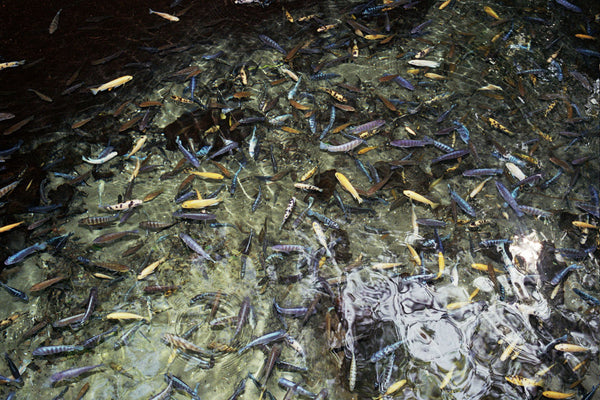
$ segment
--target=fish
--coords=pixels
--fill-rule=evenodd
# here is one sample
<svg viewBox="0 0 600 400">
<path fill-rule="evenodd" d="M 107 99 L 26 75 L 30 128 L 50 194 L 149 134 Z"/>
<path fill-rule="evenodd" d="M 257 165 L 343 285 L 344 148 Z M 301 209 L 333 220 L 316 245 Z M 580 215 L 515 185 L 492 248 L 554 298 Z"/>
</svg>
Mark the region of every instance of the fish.
<svg viewBox="0 0 600 400">
<path fill-rule="evenodd" d="M 484 12 L 490 16 L 491 17 L 497 20 L 500 20 L 500 18 L 498 14 L 490 7 L 488 6 L 484 6 Z"/>
<path fill-rule="evenodd" d="M 18 186 L 21 181 L 21 179 L 17 179 L 17 180 L 1 188 L 0 189 L 0 198 L 8 194 Z"/>
<path fill-rule="evenodd" d="M 81 345 L 53 345 L 51 346 L 47 346 L 39 347 L 33 350 L 32 355 L 40 357 L 43 356 L 48 356 L 58 354 L 73 352 L 84 351 L 85 347 Z"/>
<path fill-rule="evenodd" d="M 251 158 L 255 160 L 257 160 L 257 159 L 259 152 L 259 141 L 257 136 L 256 135 L 256 125 L 253 129 L 252 137 L 249 141 L 249 153 Z"/>
<path fill-rule="evenodd" d="M 384 358 L 395 352 L 404 342 L 404 340 L 400 340 L 396 342 L 386 346 L 375 353 L 370 357 L 369 362 L 374 363 L 375 363 Z"/>
<path fill-rule="evenodd" d="M 437 208 L 439 205 L 439 203 L 436 203 L 417 193 L 413 191 L 409 190 L 405 190 L 404 189 L 403 194 L 412 200 L 420 202 L 429 205 L 433 209 Z"/>
<path fill-rule="evenodd" d="M 586 352 L 591 350 L 585 347 L 573 344 L 567 343 L 559 343 L 554 346 L 554 349 L 558 351 L 565 352 Z"/>
<path fill-rule="evenodd" d="M 37 95 L 41 100 L 48 102 L 53 102 L 53 100 L 52 98 L 37 90 L 33 89 L 29 88 L 31 89 L 27 89 Z"/>
<path fill-rule="evenodd" d="M 127 320 L 131 319 L 138 320 L 145 320 L 149 321 L 149 317 L 144 317 L 134 313 L 126 312 L 113 312 L 105 316 L 106 319 L 113 320 Z"/>
<path fill-rule="evenodd" d="M 510 206 L 515 212 L 517 215 L 517 217 L 522 217 L 524 214 L 519 207 L 518 203 L 516 201 L 508 190 L 501 182 L 496 180 L 495 183 L 498 191 L 502 197 Z"/>
<path fill-rule="evenodd" d="M 125 75 L 108 82 L 101 85 L 99 87 L 90 89 L 93 94 L 95 95 L 99 92 L 107 90 L 110 91 L 115 88 L 125 84 L 133 79 L 133 76 L 129 75 Z"/>
<path fill-rule="evenodd" d="M 16 297 L 21 300 L 25 302 L 29 301 L 27 294 L 2 282 L 0 280 L 0 286 L 6 290 L 10 295 Z"/>
<path fill-rule="evenodd" d="M 348 179 L 341 173 L 336 171 L 335 176 L 344 189 L 349 192 L 356 201 L 360 204 L 364 201 L 362 199 L 360 196 L 357 191 Z"/>
<path fill-rule="evenodd" d="M 414 60 L 410 60 L 409 59 L 408 64 L 419 67 L 436 68 L 438 68 L 441 64 L 440 62 L 431 60 L 415 59 Z"/>
<path fill-rule="evenodd" d="M 164 262 L 167 258 L 166 256 L 150 264 L 146 267 L 138 274 L 137 279 L 137 280 L 141 280 L 145 278 L 154 272 L 159 265 Z"/>
<path fill-rule="evenodd" d="M 298 189 L 308 191 L 323 192 L 323 189 L 319 187 L 313 185 L 297 182 L 295 184 L 294 182 L 294 187 Z"/>
<path fill-rule="evenodd" d="M 238 351 L 238 355 L 240 355 L 250 348 L 260 345 L 262 345 L 270 343 L 284 339 L 287 334 L 286 330 L 277 330 L 279 331 L 272 332 L 261 336 L 253 340 L 245 346 Z"/>
<path fill-rule="evenodd" d="M 59 382 L 63 380 L 69 380 L 75 378 L 84 373 L 86 373 L 92 370 L 103 366 L 103 364 L 97 364 L 97 365 L 78 367 L 73 368 L 59 372 L 55 373 L 50 377 L 50 381 L 53 383 Z"/>
<path fill-rule="evenodd" d="M 100 165 L 105 163 L 112 159 L 118 155 L 118 152 L 114 151 L 113 151 L 103 157 L 95 159 L 91 159 L 84 156 L 82 156 L 82 160 L 90 164 L 96 165 Z"/>
<path fill-rule="evenodd" d="M 33 292 L 40 291 L 65 279 L 65 277 L 63 276 L 57 276 L 57 277 L 49 279 L 46 280 L 33 285 L 30 289 L 30 292 Z"/>
<path fill-rule="evenodd" d="M 79 220 L 79 225 L 84 225 L 90 227 L 103 227 L 108 226 L 114 222 L 118 219 L 118 215 L 112 215 L 108 216 L 99 216 L 87 217 Z"/>
<path fill-rule="evenodd" d="M 183 154 L 188 161 L 195 167 L 193 168 L 200 168 L 200 162 L 194 154 L 186 149 L 183 145 L 179 136 L 178 135 L 175 141 L 179 149 Z"/>
<path fill-rule="evenodd" d="M 450 191 L 450 196 L 455 203 L 468 215 L 474 218 L 476 218 L 476 213 L 475 209 L 454 191 L 451 189 L 450 185 L 448 185 L 449 193 Z"/>
<path fill-rule="evenodd" d="M 181 207 L 185 209 L 191 208 L 196 209 L 206 208 L 207 207 L 216 205 L 222 201 L 222 199 L 216 198 L 207 198 L 209 199 L 204 199 L 188 200 L 182 203 Z"/>
<path fill-rule="evenodd" d="M 374 399 L 381 399 L 391 395 L 399 390 L 406 385 L 407 381 L 406 379 L 402 379 L 398 381 L 389 386 L 385 392 L 379 396 Z M 440 389 L 444 389 L 442 387 L 446 385 L 440 385 Z"/>
<path fill-rule="evenodd" d="M 226 177 L 223 177 L 225 176 L 218 173 L 211 172 L 197 171 L 189 170 L 184 172 L 203 178 L 217 180 L 222 180 Z"/>
<path fill-rule="evenodd" d="M 166 400 L 170 398 L 171 396 L 172 391 L 173 387 L 173 380 L 169 380 L 167 387 L 163 390 L 150 398 L 150 400 Z"/>
<path fill-rule="evenodd" d="M 125 158 L 130 158 L 140 150 L 147 140 L 149 136 L 143 135 L 136 142 L 136 143 L 130 152 L 125 155 Z"/>
<path fill-rule="evenodd" d="M 566 399 L 575 396 L 575 393 L 568 393 L 553 391 L 543 391 L 542 394 L 543 397 L 554 399 Z"/>
<path fill-rule="evenodd" d="M 188 385 L 181 379 L 174 375 L 170 373 L 167 373 L 164 375 L 166 380 L 173 382 L 173 389 L 185 392 L 189 395 L 195 400 L 200 400 L 200 398 L 196 392 Z"/>
<path fill-rule="evenodd" d="M 136 230 L 131 230 L 119 232 L 116 232 L 104 234 L 95 238 L 92 242 L 94 244 L 106 244 L 111 243 L 124 237 L 128 235 L 136 234 L 140 231 Z"/>
<path fill-rule="evenodd" d="M 21 221 L 19 222 L 10 224 L 0 227 L 0 233 L 9 231 L 23 224 L 26 221 Z"/>
<path fill-rule="evenodd" d="M 167 20 L 173 22 L 177 22 L 181 20 L 176 16 L 166 13 L 162 12 L 158 12 L 151 9 L 149 9 L 149 14 L 155 14 Z"/>
<path fill-rule="evenodd" d="M 349 382 L 349 388 L 350 392 L 353 392 L 355 388 L 357 375 L 357 369 L 356 358 L 354 352 L 352 352 L 352 356 L 349 370 L 349 374 L 348 378 Z"/>
<path fill-rule="evenodd" d="M 0 63 L 0 70 L 17 67 L 25 64 L 26 60 L 21 60 L 19 61 L 13 61 Z"/>
<path fill-rule="evenodd" d="M 542 386 L 543 381 L 542 380 L 538 380 L 538 381 L 528 378 L 517 375 L 514 375 L 510 376 L 505 376 L 505 378 L 508 382 L 518 386 L 529 387 L 538 386 Z"/>
<path fill-rule="evenodd" d="M 300 396 L 312 399 L 314 399 L 318 396 L 316 394 L 309 391 L 298 384 L 288 379 L 281 377 L 278 381 L 278 385 L 286 389 L 294 391 Z"/>
<path fill-rule="evenodd" d="M 185 233 L 180 233 L 179 236 L 182 241 L 192 250 L 202 257 L 213 262 L 216 262 L 202 247 L 187 234 Z"/>
<path fill-rule="evenodd" d="M 37 252 L 45 250 L 47 246 L 46 242 L 40 242 L 42 243 L 37 243 L 33 245 L 23 249 L 7 258 L 4 263 L 6 265 L 12 265 L 18 263 L 28 256 Z"/>
<path fill-rule="evenodd" d="M 360 139 L 356 139 L 349 142 L 339 145 L 330 145 L 320 141 L 320 149 L 325 150 L 331 152 L 348 152 L 354 149 L 364 143 L 364 140 Z"/>
<path fill-rule="evenodd" d="M 164 342 L 174 347 L 196 353 L 202 356 L 208 357 L 212 357 L 212 352 L 202 348 L 187 340 L 179 336 L 169 333 L 165 333 L 162 338 L 163 342 Z"/>
<path fill-rule="evenodd" d="M 33 121 L 34 117 L 33 115 L 16 123 L 11 126 L 4 131 L 3 134 L 4 136 L 10 135 L 16 132 L 25 126 L 32 121 Z M 2 69 L 1 67 L 0 70 Z"/>
<path fill-rule="evenodd" d="M 271 38 L 261 33 L 258 37 L 260 41 L 264 43 L 266 45 L 274 49 L 287 56 L 287 51 L 274 40 Z"/>
<path fill-rule="evenodd" d="M 575 270 L 585 268 L 581 265 L 575 264 L 571 264 L 563 269 L 554 276 L 551 281 L 550 280 L 551 285 L 555 286 L 559 284 L 562 279 L 570 272 Z"/>
</svg>

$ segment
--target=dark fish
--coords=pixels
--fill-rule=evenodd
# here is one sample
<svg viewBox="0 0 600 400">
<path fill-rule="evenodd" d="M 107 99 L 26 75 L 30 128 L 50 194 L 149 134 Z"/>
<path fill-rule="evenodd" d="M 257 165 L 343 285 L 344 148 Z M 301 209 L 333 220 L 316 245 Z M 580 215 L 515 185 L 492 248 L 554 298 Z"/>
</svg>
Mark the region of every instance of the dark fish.
<svg viewBox="0 0 600 400">
<path fill-rule="evenodd" d="M 583 268 L 583 266 L 581 265 L 575 264 L 571 264 L 563 269 L 555 275 L 552 279 L 550 283 L 554 286 L 558 285 L 563 278 L 570 272 L 579 269 Z"/>
<path fill-rule="evenodd" d="M 186 213 L 182 211 L 177 211 L 172 214 L 174 216 L 173 217 L 186 219 L 197 220 L 207 221 L 210 220 L 216 220 L 216 216 L 215 214 L 203 213 Z"/>
<path fill-rule="evenodd" d="M 519 206 L 516 201 L 508 190 L 501 182 L 497 181 L 495 181 L 496 186 L 498 191 L 502 197 L 510 206 L 513 209 L 519 218 L 525 214 L 520 210 Z"/>
<path fill-rule="evenodd" d="M 91 242 L 94 244 L 106 244 L 111 243 L 124 237 L 128 235 L 136 234 L 140 231 L 136 230 L 131 230 L 119 232 L 108 233 L 100 236 L 96 238 Z"/>
<path fill-rule="evenodd" d="M 264 44 L 278 51 L 284 55 L 287 55 L 287 51 L 280 46 L 279 44 L 269 37 L 261 33 L 258 37 Z"/>
<path fill-rule="evenodd" d="M 184 233 L 180 233 L 179 237 L 188 247 L 202 257 L 213 262 L 216 262 L 201 246 L 188 235 Z"/>
<path fill-rule="evenodd" d="M 443 155 L 431 160 L 431 164 L 433 164 L 444 161 L 453 160 L 467 155 L 471 152 L 470 151 L 466 149 L 462 149 L 460 150 L 456 150 Z"/>
<path fill-rule="evenodd" d="M 110 225 L 118 219 L 118 215 L 111 215 L 109 216 L 101 216 L 87 217 L 79 220 L 79 224 L 84 225 L 91 227 L 102 227 Z"/>
<path fill-rule="evenodd" d="M 27 294 L 19 290 L 5 284 L 6 283 L 0 282 L 0 286 L 1 286 L 11 295 L 18 298 L 24 302 L 28 302 L 29 300 Z"/>
<path fill-rule="evenodd" d="M 404 148 L 423 147 L 425 146 L 433 143 L 431 139 L 425 138 L 427 139 L 419 140 L 411 140 L 409 139 L 397 140 L 390 142 L 390 145 L 396 147 Z"/>
<path fill-rule="evenodd" d="M 248 349 L 255 346 L 267 344 L 276 341 L 283 339 L 287 334 L 285 330 L 280 330 L 278 331 L 272 332 L 259 337 L 249 343 L 238 351 L 238 354 L 242 354 L 244 352 Z"/>
<path fill-rule="evenodd" d="M 77 377 L 82 374 L 90 371 L 96 368 L 104 366 L 102 363 L 97 365 L 87 366 L 81 367 L 77 367 L 59 372 L 53 374 L 50 378 L 51 382 L 55 383 L 64 380 L 69 380 Z"/>
<path fill-rule="evenodd" d="M 454 191 L 451 189 L 449 185 L 448 186 L 449 191 L 451 197 L 465 213 L 474 218 L 476 217 L 476 213 L 473 207 L 469 204 L 461 197 Z"/>
<path fill-rule="evenodd" d="M 190 163 L 196 168 L 200 168 L 200 163 L 199 161 L 194 154 L 186 149 L 181 142 L 181 140 L 179 136 L 177 136 L 176 141 L 176 143 L 179 149 Z"/>
<path fill-rule="evenodd" d="M 56 345 L 52 346 L 45 346 L 37 348 L 32 352 L 32 356 L 47 356 L 52 355 L 72 352 L 81 351 L 85 349 L 85 347 L 81 345 Z"/>
<path fill-rule="evenodd" d="M 236 328 L 234 334 L 233 339 L 235 339 L 242 329 L 247 319 L 250 312 L 251 305 L 250 304 L 250 300 L 247 295 L 243 300 L 238 313 L 237 320 Z"/>
<path fill-rule="evenodd" d="M 190 395 L 193 399 L 197 400 L 201 400 L 198 394 L 188 385 L 181 379 L 174 375 L 169 373 L 166 373 L 164 378 L 173 383 L 173 389 L 185 392 Z"/>
<path fill-rule="evenodd" d="M 176 224 L 176 222 L 169 222 L 149 221 L 142 221 L 138 224 L 140 228 L 155 232 L 160 231 L 164 229 L 166 229 Z"/>
<path fill-rule="evenodd" d="M 404 340 L 400 340 L 381 349 L 372 355 L 370 359 L 369 358 L 369 362 L 374 363 L 375 363 L 385 357 L 386 357 L 396 351 L 404 342 Z"/>
<path fill-rule="evenodd" d="M 493 168 L 483 168 L 479 169 L 472 169 L 463 171 L 462 175 L 467 177 L 478 176 L 500 175 L 503 173 L 503 169 Z"/>
<path fill-rule="evenodd" d="M 173 386 L 173 380 L 169 380 L 168 386 L 162 391 L 155 395 L 150 398 L 150 400 L 165 400 L 170 398 Z"/>
<path fill-rule="evenodd" d="M 44 242 L 40 243 L 37 243 L 33 245 L 23 249 L 7 258 L 4 263 L 6 265 L 10 265 L 15 264 L 21 261 L 28 256 L 36 252 L 45 250 L 48 245 Z"/>
<path fill-rule="evenodd" d="M 90 293 L 88 299 L 86 310 L 82 319 L 76 323 L 72 325 L 72 328 L 77 329 L 75 328 L 80 328 L 90 317 L 94 310 L 96 305 L 97 293 L 98 291 L 96 287 L 93 287 L 90 291 Z"/>
<path fill-rule="evenodd" d="M 304 317 L 308 310 L 306 307 L 302 307 L 284 308 L 278 305 L 275 299 L 273 299 L 273 306 L 276 312 L 279 314 L 296 318 Z"/>
<path fill-rule="evenodd" d="M 312 399 L 316 397 L 316 394 L 315 394 L 300 386 L 299 385 L 299 384 L 287 379 L 283 377 L 279 379 L 278 384 L 280 386 L 287 389 L 292 389 L 296 391 L 300 396 L 307 397 Z"/>
<path fill-rule="evenodd" d="M 22 382 L 22 378 L 19 370 L 7 353 L 4 354 L 5 359 L 13 377 L 16 382 Z"/>
</svg>

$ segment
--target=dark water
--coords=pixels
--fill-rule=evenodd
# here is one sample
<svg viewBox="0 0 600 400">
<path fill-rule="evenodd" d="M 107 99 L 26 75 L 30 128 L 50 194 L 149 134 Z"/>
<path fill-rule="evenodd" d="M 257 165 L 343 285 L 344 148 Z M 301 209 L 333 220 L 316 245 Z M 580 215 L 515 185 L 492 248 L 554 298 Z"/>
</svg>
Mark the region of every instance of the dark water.
<svg viewBox="0 0 600 400">
<path fill-rule="evenodd" d="M 2 150 L 24 142 L 1 163 L 3 188 L 18 180 L 17 188 L 2 196 L 2 226 L 21 221 L 22 225 L 2 234 L 1 251 L 4 259 L 35 243 L 48 243 L 47 248 L 1 270 L 1 281 L 28 294 L 28 303 L 0 290 L 1 348 L 21 370 L 23 382 L 0 384 L 3 397 L 15 390 L 17 398 L 53 398 L 66 388 L 65 398 L 72 399 L 89 383 L 85 398 L 146 399 L 168 387 L 163 374 L 174 374 L 196 390 L 199 398 L 228 399 L 242 379 L 247 386 L 239 398 L 285 398 L 287 389 L 277 383 L 283 377 L 316 395 L 324 388 L 332 399 L 375 398 L 405 378 L 406 385 L 386 397 L 413 399 L 515 399 L 566 396 L 583 399 L 598 382 L 598 231 L 599 131 L 598 6 L 577 3 L 582 12 L 555 3 L 481 2 L 472 1 L 371 4 L 333 1 L 274 4 L 268 7 L 183 1 L 180 5 L 152 4 L 152 9 L 180 15 L 177 23 L 147 13 L 146 4 L 131 4 L 129 9 L 102 4 L 94 11 L 81 3 L 59 4 L 43 15 L 48 24 L 62 6 L 58 29 L 50 36 L 47 26 L 26 22 L 43 10 L 4 5 L 8 23 L 2 62 L 26 59 L 24 65 L 0 71 L 3 86 L 0 109 L 15 116 L 0 123 Z M 196 221 L 172 216 L 181 207 L 173 200 L 189 190 L 221 201 L 200 211 L 216 215 L 212 221 Z M 87 228 L 80 219 L 114 214 L 101 206 L 147 198 L 128 220 Z M 50 356 L 32 356 L 41 345 L 74 345 L 114 327 L 118 329 L 93 348 Z M 382 119 L 375 132 L 354 132 L 366 141 L 348 153 L 324 151 L 320 141 L 334 146 L 356 140 L 351 127 Z M 85 312 L 91 288 L 97 288 L 97 304 L 84 326 L 52 327 L 58 319 Z M 52 383 L 50 376 L 65 369 L 99 364 L 104 366 L 70 380 Z M 278 360 L 306 370 L 293 373 L 280 363 L 268 378 L 260 373 L 271 352 L 279 352 Z M 238 353 L 252 339 L 284 329 L 288 336 Z M 187 150 L 201 151 L 199 168 L 182 163 L 176 137 Z M 98 167 L 82 161 L 82 157 L 95 158 L 109 144 L 118 155 Z M 89 90 L 126 74 L 133 78 L 120 87 L 93 95 Z M 517 204 L 534 208 L 514 210 L 499 193 L 497 182 L 516 193 Z M 564 342 L 582 347 L 579 352 L 555 350 L 551 341 L 565 335 Z M 136 231 L 111 243 L 93 244 L 101 234 Z M 183 337 L 206 353 L 164 341 L 169 334 Z M 360 203 L 339 182 L 335 172 L 343 174 L 358 191 Z M 209 255 L 197 255 L 180 238 L 185 232 Z M 129 312 L 145 319 L 116 321 L 106 317 L 113 312 Z M 34 284 L 59 276 L 65 279 L 41 291 L 29 290 Z M 498 168 L 494 176 L 463 176 L 464 170 Z M 319 189 L 306 191 L 294 185 L 315 166 L 318 171 L 304 182 Z M 283 308 L 312 307 L 289 315 L 274 312 L 273 301 Z M 581 266 L 556 283 L 553 276 L 571 264 Z M 29 207 L 62 204 L 50 213 L 32 213 Z M 273 246 L 291 244 L 303 247 L 286 255 Z M 217 180 L 192 175 L 198 171 L 229 175 Z M 404 194 L 408 189 L 437 204 L 431 206 Z M 159 229 L 145 229 L 145 221 L 176 224 Z M 394 350 L 374 361 L 375 353 L 401 340 Z M 126 156 L 143 135 L 147 139 L 133 158 Z M 243 305 L 250 305 L 246 323 L 236 323 Z M 137 274 L 156 261 L 157 269 L 141 280 Z M 435 159 L 453 150 L 465 150 L 461 157 Z M 283 47 L 285 54 L 266 44 L 264 34 Z M 473 208 L 472 212 L 450 196 L 451 189 Z M 235 149 L 210 159 L 213 154 L 234 141 Z M 291 198 L 296 202 L 288 221 L 281 225 Z M 154 284 L 174 287 L 151 293 L 143 289 Z M 294 81 L 284 68 L 302 77 L 293 96 Z M 72 233 L 61 246 L 48 239 Z M 537 173 L 541 178 L 519 186 L 518 181 Z M 416 218 L 444 221 L 437 229 Z M 392 73 L 406 79 L 413 88 L 387 77 Z M 0 376 L 11 377 L 8 364 L 2 364 Z M 20 129 L 10 128 L 31 116 L 35 117 Z M 189 101 L 192 76 L 195 81 L 194 103 Z M 192 397 L 183 391 L 173 391 L 172 398 Z M 515 384 L 516 379 L 528 379 L 536 385 Z M 49 216 L 37 229 L 27 226 Z M 312 396 L 299 390 L 289 398 Z M 50 102 L 28 89 L 34 89 L 51 98 Z M 261 390 L 247 376 L 259 377 Z M 337 74 L 317 80 L 316 73 Z M 121 272 L 104 263 L 120 263 Z"/>
</svg>

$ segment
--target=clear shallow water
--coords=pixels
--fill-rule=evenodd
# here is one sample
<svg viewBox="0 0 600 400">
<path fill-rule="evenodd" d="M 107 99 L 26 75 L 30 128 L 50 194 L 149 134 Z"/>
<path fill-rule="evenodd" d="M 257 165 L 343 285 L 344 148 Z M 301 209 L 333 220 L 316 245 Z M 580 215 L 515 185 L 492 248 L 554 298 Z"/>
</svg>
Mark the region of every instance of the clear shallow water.
<svg viewBox="0 0 600 400">
<path fill-rule="evenodd" d="M 22 303 L 2 292 L 7 306 L 2 317 L 21 314 L 3 333 L 2 347 L 19 365 L 28 364 L 19 394 L 26 398 L 39 391 L 51 399 L 67 384 L 50 385 L 51 374 L 71 367 L 104 363 L 105 368 L 72 382 L 66 398 L 72 398 L 87 381 L 91 398 L 147 398 L 167 386 L 162 374 L 169 372 L 195 387 L 202 398 L 228 398 L 248 372 L 257 375 L 270 349 L 252 349 L 239 356 L 235 351 L 257 336 L 283 329 L 303 345 L 305 358 L 282 342 L 280 359 L 309 369 L 304 374 L 276 370 L 265 387 L 277 398 L 285 397 L 276 380 L 285 376 L 315 393 L 327 387 L 331 398 L 370 398 L 402 378 L 408 381 L 398 398 L 524 398 L 539 396 L 542 390 L 578 393 L 579 397 L 597 383 L 597 311 L 573 292 L 576 287 L 598 298 L 598 268 L 595 250 L 578 261 L 584 268 L 570 274 L 554 296 L 549 280 L 570 262 L 550 248 L 588 249 L 597 242 L 597 229 L 584 234 L 570 223 L 575 219 L 598 223 L 576 207 L 576 202 L 591 202 L 589 186 L 598 186 L 598 109 L 592 93 L 565 71 L 581 69 L 593 85 L 595 72 L 573 49 L 581 44 L 570 37 L 552 45 L 560 28 L 577 18 L 567 10 L 527 9 L 550 22 L 548 26 L 522 19 L 520 5 L 486 4 L 511 22 L 495 23 L 478 2 L 460 2 L 439 11 L 440 4 L 408 11 L 390 10 L 392 38 L 387 43 L 358 36 L 346 23 L 349 5 L 328 2 L 303 10 L 292 10 L 297 17 L 317 13 L 325 23 L 338 24 L 327 33 L 315 34 L 318 24 L 275 19 L 251 31 L 233 27 L 188 50 L 155 58 L 153 68 L 133 73 L 132 84 L 97 96 L 98 108 L 79 110 L 56 134 L 26 143 L 20 153 L 49 148 L 50 161 L 64 153 L 69 159 L 50 171 L 81 174 L 90 168 L 78 159 L 97 155 L 110 139 L 121 155 L 98 169 L 51 220 L 55 230 L 36 239 L 23 229 L 6 235 L 7 256 L 26 246 L 60 233 L 75 232 L 60 254 L 41 253 L 4 272 L 8 284 L 22 289 L 62 273 L 70 278 Z M 137 226 L 143 220 L 171 221 L 180 184 L 188 174 L 181 170 L 168 180 L 160 175 L 173 170 L 180 157 L 171 134 L 194 138 L 196 150 L 205 144 L 221 145 L 221 137 L 239 142 L 239 149 L 218 159 L 233 175 L 245 161 L 234 196 L 229 193 L 233 178 L 216 181 L 195 178 L 191 186 L 205 197 L 225 184 L 220 205 L 209 208 L 225 226 L 216 228 L 202 222 L 182 222 L 159 232 L 147 232 Z M 340 171 L 363 192 L 373 185 L 351 156 L 320 151 L 318 136 L 329 122 L 332 98 L 320 88 L 330 88 L 342 94 L 356 111 L 337 110 L 333 129 L 347 122 L 354 126 L 384 118 L 385 126 L 353 153 L 355 158 L 372 164 L 387 184 L 359 204 L 337 184 L 330 169 Z M 145 100 L 163 101 L 145 132 L 149 140 L 138 156 L 150 157 L 156 169 L 137 175 L 131 198 L 142 198 L 160 187 L 164 192 L 144 205 L 125 223 L 101 229 L 87 229 L 77 222 L 87 216 L 107 215 L 97 206 L 116 203 L 125 192 L 136 161 L 122 157 L 142 134 L 138 128 L 116 134 L 122 124 L 146 111 L 136 105 Z M 547 182 L 560 168 L 550 157 L 568 161 L 591 155 L 546 188 L 523 186 L 516 201 L 550 212 L 549 218 L 517 217 L 498 194 L 494 179 L 509 187 L 520 179 L 510 176 L 505 162 L 490 155 L 502 148 L 507 153 L 530 154 L 538 161 L 519 167 L 526 176 L 541 172 Z M 308 217 L 293 230 L 292 223 L 306 207 L 308 195 L 294 188 L 295 181 L 317 164 L 320 173 L 306 182 L 328 191 L 335 185 L 346 207 L 368 208 L 345 214 L 329 196 L 316 193 L 313 209 L 339 222 L 341 229 L 324 229 L 334 259 L 325 254 Z M 467 127 L 481 162 L 473 153 L 458 161 L 431 163 L 444 152 L 432 147 L 405 149 L 388 146 L 390 140 L 432 138 L 459 149 L 467 148 L 456 132 L 436 136 L 441 129 L 455 126 L 455 120 Z M 286 66 L 303 77 L 294 99 L 316 111 L 317 133 L 312 133 L 306 112 L 291 106 L 287 96 L 294 83 L 280 68 L 283 55 L 259 42 L 258 34 L 266 34 L 288 50 L 307 39 L 318 54 L 301 53 Z M 189 96 L 189 81 L 172 75 L 189 64 L 199 66 L 196 96 L 202 104 L 220 103 L 210 111 L 196 110 L 194 117 L 202 129 L 170 129 L 166 126 L 198 107 L 171 101 L 170 95 Z M 81 330 L 44 328 L 35 337 L 22 341 L 22 333 L 46 316 L 51 321 L 84 311 L 90 287 L 98 287 L 100 301 L 90 321 Z M 201 325 L 187 339 L 201 348 L 222 344 L 210 369 L 198 368 L 199 362 L 177 354 L 161 341 L 165 333 L 181 335 L 197 324 Z M 31 350 L 47 344 L 74 344 L 117 324 L 120 331 L 92 350 L 67 356 L 31 357 Z M 486 167 L 504 169 L 470 201 L 478 216 L 470 218 L 449 201 L 448 184 L 464 199 L 484 178 L 462 177 L 463 170 Z M 261 116 L 261 97 L 276 101 L 267 118 L 290 113 L 286 131 L 272 124 L 259 123 L 229 127 L 242 117 Z M 432 227 L 413 227 L 413 216 L 447 221 L 440 229 L 446 267 L 440 277 L 437 251 L 423 243 L 435 237 Z M 106 314 L 123 310 L 149 318 L 126 345 L 114 350 L 116 340 L 138 323 L 106 321 Z M 317 64 L 346 54 L 356 39 L 360 55 L 323 70 L 341 75 L 321 82 L 308 79 Z M 303 327 L 302 318 L 276 317 L 271 306 L 274 298 L 283 307 L 308 306 L 318 295 L 320 299 L 315 313 Z M 209 324 L 214 319 L 237 316 L 244 297 L 249 297 L 254 312 L 235 339 L 235 322 L 216 329 Z M 590 349 L 582 353 L 544 352 L 548 343 L 566 333 L 569 341 Z M 84 266 L 75 260 L 79 255 L 98 262 L 124 263 L 132 270 L 124 274 Z M 507 268 L 498 250 L 479 245 L 484 239 L 513 239 L 508 258 L 516 266 Z M 137 229 L 138 235 L 97 247 L 90 242 L 103 233 Z M 183 231 L 193 237 L 217 262 L 198 259 L 177 236 Z M 442 62 L 440 68 L 425 70 L 407 64 L 419 51 L 431 48 L 425 59 Z M 376 364 L 368 361 L 376 351 L 402 338 L 391 367 L 388 356 Z M 275 256 L 271 245 L 298 244 L 306 247 L 305 253 Z M 563 81 L 546 68 L 547 58 L 560 48 Z M 505 377 L 513 375 L 544 381 L 540 389 L 509 384 Z M 414 91 L 378 79 L 385 74 L 399 74 L 416 86 Z M 358 17 L 356 21 L 385 33 L 385 16 Z M 405 197 L 402 190 L 412 190 L 442 205 L 434 209 Z M 495 267 L 504 298 L 487 273 L 470 268 L 473 262 Z M 136 282 L 136 272 L 164 256 L 166 260 L 144 281 Z M 143 288 L 150 284 L 179 285 L 172 294 L 145 294 Z M 250 159 L 247 146 L 256 125 L 261 149 L 256 160 Z M 243 279 L 241 275 L 243 241 L 254 232 Z M 48 194 L 67 181 L 45 172 Z M 298 199 L 290 220 L 279 230 L 290 197 Z M 218 306 L 214 296 L 190 306 L 193 295 L 220 292 Z M 427 283 L 402 279 L 429 272 L 438 278 Z M 287 175 L 270 183 L 255 178 L 290 169 Z M 415 265 L 406 244 L 420 251 L 424 268 Z M 21 212 L 4 218 L 34 222 L 38 216 Z M 374 272 L 372 265 L 384 262 L 400 263 L 396 268 Z M 324 141 L 337 144 L 352 140 L 331 132 Z M 248 379 L 244 399 L 261 395 Z M 350 391 L 352 353 L 357 366 L 356 383 Z M 407 33 L 416 26 L 432 19 L 422 35 Z M 203 160 L 200 171 L 220 172 L 216 165 Z M 509 129 L 508 135 L 490 126 L 490 117 Z M 94 120 L 76 130 L 67 127 L 89 116 Z M 144 246 L 130 257 L 122 253 L 137 242 Z M 119 116 L 108 115 L 127 99 L 131 101 Z M 243 63 L 249 75 L 245 86 L 237 76 Z M 410 162 L 399 170 L 392 167 L 412 152 Z M 201 58 L 225 50 L 221 62 Z M 260 188 L 263 198 L 255 212 L 250 210 Z M 94 276 L 98 271 L 120 279 L 109 281 Z M 239 100 L 231 95 L 251 91 L 250 99 Z M 520 74 L 519 70 L 543 67 L 543 72 Z M 380 99 L 397 100 L 394 112 Z M 206 133 L 216 122 L 223 122 L 219 132 Z M 359 91 L 337 86 L 339 81 L 358 87 Z M 561 131 L 581 133 L 581 138 L 561 135 Z M 328 44 L 340 42 L 342 46 L 323 51 Z M 357 153 L 366 146 L 378 147 L 361 155 Z M 445 121 L 436 120 L 454 105 Z M 479 90 L 491 84 L 503 89 Z M 279 167 L 274 171 L 271 152 Z"/>
</svg>

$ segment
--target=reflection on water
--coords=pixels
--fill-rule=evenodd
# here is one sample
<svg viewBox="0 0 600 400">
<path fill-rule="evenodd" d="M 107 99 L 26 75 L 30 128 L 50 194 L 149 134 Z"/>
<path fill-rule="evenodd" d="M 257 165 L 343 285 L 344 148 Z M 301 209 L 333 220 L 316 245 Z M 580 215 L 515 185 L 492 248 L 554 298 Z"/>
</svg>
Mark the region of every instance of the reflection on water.
<svg viewBox="0 0 600 400">
<path fill-rule="evenodd" d="M 61 398 L 135 399 L 150 398 L 359 398 L 455 399 L 590 398 L 598 379 L 598 171 L 598 10 L 596 5 L 491 3 L 471 1 L 419 2 L 346 2 L 330 0 L 314 4 L 228 5 L 218 11 L 212 5 L 178 2 L 155 10 L 172 16 L 133 10 L 135 24 L 120 50 L 77 64 L 44 88 L 17 88 L 2 94 L 2 253 L 4 258 L 0 349 L 8 355 L 0 371 L 2 396 Z M 133 21 L 122 13 L 73 22 L 66 7 L 53 34 L 58 38 L 113 35 L 115 21 Z M 29 59 L 0 71 L 8 79 L 20 79 L 45 63 Z M 89 92 L 111 81 L 112 90 Z"/>
</svg>

